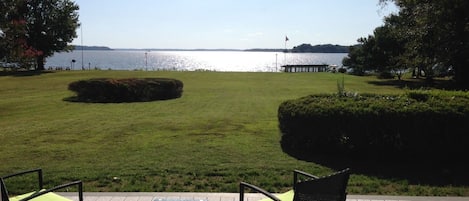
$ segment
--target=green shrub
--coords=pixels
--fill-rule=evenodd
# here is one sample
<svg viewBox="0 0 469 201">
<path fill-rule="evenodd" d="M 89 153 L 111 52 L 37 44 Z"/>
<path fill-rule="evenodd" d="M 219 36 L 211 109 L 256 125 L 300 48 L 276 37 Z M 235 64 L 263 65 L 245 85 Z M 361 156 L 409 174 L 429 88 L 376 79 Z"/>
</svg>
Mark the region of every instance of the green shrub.
<svg viewBox="0 0 469 201">
<path fill-rule="evenodd" d="M 423 157 L 450 154 L 469 153 L 469 135 L 465 133 L 469 130 L 469 97 L 466 93 L 442 94 L 412 91 L 406 94 L 398 96 L 392 95 L 376 95 L 368 94 L 357 96 L 321 95 L 313 95 L 283 102 L 279 107 L 278 113 L 279 125 L 282 134 L 281 145 L 285 152 L 298 158 L 306 158 L 313 153 L 355 154 L 359 155 L 368 154 L 390 154 L 404 156 L 416 156 Z"/>
<path fill-rule="evenodd" d="M 76 101 L 107 103 L 132 102 L 138 102 L 170 99 L 182 97 L 183 83 L 180 81 L 175 79 L 161 78 L 138 78 L 122 79 L 100 78 L 94 78 L 96 79 L 82 80 L 70 83 L 68 89 L 75 92 L 77 96 L 73 99 Z"/>
<path fill-rule="evenodd" d="M 338 69 L 338 72 L 341 73 L 346 73 L 347 71 L 347 69 L 342 67 Z"/>
</svg>

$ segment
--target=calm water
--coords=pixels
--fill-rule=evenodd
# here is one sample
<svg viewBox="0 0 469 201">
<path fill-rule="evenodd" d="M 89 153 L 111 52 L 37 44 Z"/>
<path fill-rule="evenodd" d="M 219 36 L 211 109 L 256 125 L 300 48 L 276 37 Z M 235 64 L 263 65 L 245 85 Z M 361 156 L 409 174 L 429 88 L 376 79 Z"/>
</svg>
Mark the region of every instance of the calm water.
<svg viewBox="0 0 469 201">
<path fill-rule="evenodd" d="M 89 51 L 76 51 L 65 53 L 58 53 L 47 59 L 46 68 L 50 67 L 54 68 L 56 67 L 71 68 L 75 70 L 82 69 L 82 65 L 85 69 L 90 69 L 98 68 L 104 70 L 110 69 L 117 70 L 179 70 L 188 71 L 201 70 L 224 71 L 251 72 L 272 72 L 279 71 L 281 66 L 287 64 L 325 64 L 342 66 L 342 59 L 348 54 L 342 53 L 293 53 L 271 52 L 255 52 L 233 51 L 152 51 L 148 52 L 142 51 Z M 82 63 L 82 53 L 83 55 L 83 66 Z M 75 63 L 71 62 L 75 59 Z"/>
</svg>

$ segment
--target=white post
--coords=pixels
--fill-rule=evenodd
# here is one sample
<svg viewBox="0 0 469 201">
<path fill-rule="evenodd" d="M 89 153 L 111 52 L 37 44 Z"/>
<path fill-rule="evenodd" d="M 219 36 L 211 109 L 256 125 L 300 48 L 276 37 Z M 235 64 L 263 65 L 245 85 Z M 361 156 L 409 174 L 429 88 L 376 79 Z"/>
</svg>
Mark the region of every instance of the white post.
<svg viewBox="0 0 469 201">
<path fill-rule="evenodd" d="M 148 65 L 147 61 L 148 57 L 147 56 L 148 52 L 145 52 L 145 63 L 146 71 L 148 71 L 148 68 L 147 63 Z"/>
<path fill-rule="evenodd" d="M 275 71 L 278 72 L 278 55 L 276 52 L 276 60 Z"/>
<path fill-rule="evenodd" d="M 85 70 L 84 65 L 84 55 L 83 50 L 84 52 L 83 41 L 83 33 L 82 24 L 80 25 L 81 31 L 81 54 L 82 66 L 82 70 Z"/>
</svg>

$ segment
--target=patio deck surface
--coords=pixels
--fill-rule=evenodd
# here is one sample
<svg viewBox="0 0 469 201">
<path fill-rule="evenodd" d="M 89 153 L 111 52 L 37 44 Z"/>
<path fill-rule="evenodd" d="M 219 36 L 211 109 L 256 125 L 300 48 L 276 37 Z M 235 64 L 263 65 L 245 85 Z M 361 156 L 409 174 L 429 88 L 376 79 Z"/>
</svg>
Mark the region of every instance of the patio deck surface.
<svg viewBox="0 0 469 201">
<path fill-rule="evenodd" d="M 175 201 L 182 200 L 192 200 L 197 201 L 201 200 L 212 201 L 239 201 L 239 193 L 204 193 L 196 192 L 198 193 L 186 192 L 84 192 L 84 201 L 160 201 L 171 200 Z M 397 196 L 363 195 L 347 195 L 347 201 L 469 201 L 469 197 L 438 197 L 416 196 Z M 254 193 L 247 193 L 245 196 L 245 201 L 254 201 L 265 198 L 262 194 Z M 75 201 L 79 200 L 78 199 L 77 193 L 68 192 L 70 193 L 58 193 L 70 198 Z"/>
</svg>

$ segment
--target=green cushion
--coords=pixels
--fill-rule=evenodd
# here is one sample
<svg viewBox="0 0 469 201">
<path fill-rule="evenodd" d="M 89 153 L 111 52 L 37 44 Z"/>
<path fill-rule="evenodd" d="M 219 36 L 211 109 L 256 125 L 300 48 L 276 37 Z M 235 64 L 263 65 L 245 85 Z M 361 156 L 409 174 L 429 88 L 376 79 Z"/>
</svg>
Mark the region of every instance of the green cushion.
<svg viewBox="0 0 469 201">
<path fill-rule="evenodd" d="M 294 191 L 292 190 L 289 191 L 281 194 L 280 195 L 276 195 L 280 200 L 285 201 L 293 201 L 294 193 Z M 265 198 L 263 199 L 259 201 L 271 201 L 271 199 L 269 198 Z"/>
<path fill-rule="evenodd" d="M 31 201 L 72 201 L 72 200 L 65 197 L 59 195 L 55 193 L 50 192 L 40 196 L 31 199 Z M 32 192 L 28 193 L 12 197 L 9 198 L 10 201 L 18 201 L 31 195 L 36 192 Z"/>
</svg>

